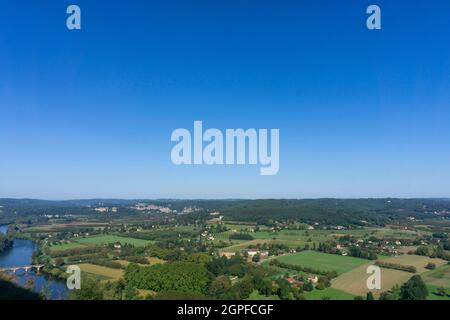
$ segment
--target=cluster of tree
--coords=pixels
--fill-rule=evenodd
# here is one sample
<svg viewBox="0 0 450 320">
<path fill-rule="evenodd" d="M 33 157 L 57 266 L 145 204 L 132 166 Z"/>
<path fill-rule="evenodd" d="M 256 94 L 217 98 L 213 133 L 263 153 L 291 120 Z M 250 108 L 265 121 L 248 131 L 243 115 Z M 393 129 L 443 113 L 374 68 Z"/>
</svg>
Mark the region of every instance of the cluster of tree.
<svg viewBox="0 0 450 320">
<path fill-rule="evenodd" d="M 232 257 L 228 259 L 224 256 L 215 258 L 209 262 L 206 266 L 209 272 L 215 276 L 224 275 L 229 276 L 233 276 L 244 277 L 247 273 L 249 269 L 249 265 L 244 257 L 239 254 L 237 254 Z"/>
<path fill-rule="evenodd" d="M 220 275 L 212 280 L 208 290 L 208 295 L 218 299 L 225 300 L 235 299 L 236 300 L 244 299 L 248 298 L 254 289 L 254 284 L 251 277 L 249 275 L 237 283 L 233 285 L 229 277 L 224 275 Z"/>
<path fill-rule="evenodd" d="M 402 285 L 400 289 L 400 300 L 426 300 L 429 293 L 426 285 L 423 281 L 420 275 L 414 275 L 414 276 L 410 278 L 407 282 Z"/>
<path fill-rule="evenodd" d="M 211 257 L 209 254 L 201 252 L 196 252 L 198 253 L 192 253 L 183 255 L 182 257 L 182 261 L 192 262 L 194 263 L 206 265 L 211 261 Z"/>
<path fill-rule="evenodd" d="M 214 206 L 224 214 L 226 219 L 253 221 L 259 224 L 269 224 L 274 220 L 291 219 L 310 224 L 315 222 L 322 224 L 363 226 L 366 222 L 370 224 L 382 225 L 397 220 L 406 218 L 410 216 L 421 218 L 429 216 L 429 212 L 436 211 L 448 210 L 450 203 L 449 199 L 444 201 L 429 199 L 312 199 L 290 200 L 284 199 L 280 200 L 269 199 L 265 200 L 248 200 L 226 201 L 215 201 Z M 209 204 L 204 204 L 206 208 Z"/>
<path fill-rule="evenodd" d="M 121 269 L 122 267 L 122 266 L 119 262 L 107 259 L 92 259 L 88 261 L 89 263 L 93 264 L 110 268 L 115 269 Z"/>
<path fill-rule="evenodd" d="M 445 287 L 439 287 L 435 290 L 437 291 L 432 293 L 436 294 L 435 295 L 443 297 L 450 296 L 447 292 Z"/>
<path fill-rule="evenodd" d="M 344 235 L 340 237 L 339 237 L 337 241 L 338 241 L 340 245 L 348 246 L 356 242 L 357 239 L 354 237 L 350 235 Z"/>
<path fill-rule="evenodd" d="M 25 288 L 22 288 L 7 279 L 0 278 L 0 300 L 40 300 L 44 298 L 42 296 L 29 290 Z"/>
<path fill-rule="evenodd" d="M 256 249 L 266 251 L 268 251 L 269 256 L 275 256 L 280 254 L 287 253 L 291 251 L 291 248 L 285 244 L 282 243 L 278 243 L 274 242 L 270 243 L 264 242 L 266 243 L 259 243 L 255 245 L 250 245 L 246 248 L 251 249 Z M 297 251 L 303 250 L 301 248 L 297 248 L 298 249 Z"/>
<path fill-rule="evenodd" d="M 326 253 L 342 255 L 342 251 L 336 247 L 337 246 L 333 243 L 329 242 L 327 243 L 319 243 L 318 247 L 317 248 L 318 251 Z"/>
<path fill-rule="evenodd" d="M 77 256 L 81 255 L 99 253 L 103 253 L 108 251 L 107 248 L 102 247 L 98 246 L 86 246 L 88 247 L 83 247 L 71 249 L 63 250 L 48 251 L 47 254 L 54 258 L 72 256 Z"/>
<path fill-rule="evenodd" d="M 268 270 L 260 266 L 252 265 L 248 265 L 248 271 L 244 277 L 233 283 L 229 276 L 225 275 L 220 275 L 212 279 L 208 292 L 209 296 L 217 299 L 226 300 L 230 299 L 237 300 L 247 299 L 253 291 L 257 290 L 259 294 L 267 296 L 276 295 L 283 300 L 303 299 L 303 288 L 299 287 L 294 287 L 287 281 L 283 278 L 279 278 L 273 281 L 268 275 Z M 312 287 L 309 289 L 313 290 L 312 284 L 308 284 Z"/>
<path fill-rule="evenodd" d="M 292 286 L 286 279 L 282 278 L 277 278 L 276 280 L 264 279 L 260 282 L 256 284 L 255 288 L 259 294 L 267 296 L 274 295 L 278 296 L 282 300 L 304 300 L 304 291 L 311 291 L 314 289 L 311 283 L 307 282 L 301 287 Z"/>
<path fill-rule="evenodd" d="M 348 250 L 348 255 L 350 256 L 371 260 L 376 260 L 378 257 L 375 251 L 364 248 L 363 248 L 356 246 L 351 246 Z M 342 255 L 342 250 L 338 249 L 334 243 L 332 242 L 328 242 L 330 243 L 319 243 L 319 245 L 317 249 L 318 251 L 326 253 Z"/>
<path fill-rule="evenodd" d="M 427 269 L 432 270 L 436 269 L 436 265 L 437 264 L 430 262 L 424 267 Z"/>
<path fill-rule="evenodd" d="M 13 240 L 8 237 L 9 236 L 5 236 L 1 234 L 0 235 L 0 252 L 2 252 L 7 249 L 11 247 L 13 244 Z"/>
<path fill-rule="evenodd" d="M 378 257 L 377 253 L 372 250 L 364 249 L 366 248 L 362 248 L 355 246 L 351 246 L 348 251 L 348 255 L 351 256 L 366 259 L 370 260 L 374 260 L 378 259 Z"/>
<path fill-rule="evenodd" d="M 83 282 L 81 288 L 78 290 L 73 290 L 70 295 L 70 299 L 75 300 L 131 300 L 138 299 L 138 293 L 136 289 L 129 285 L 122 279 L 116 281 L 110 282 L 99 281 L 92 278 L 83 278 Z"/>
<path fill-rule="evenodd" d="M 102 259 L 108 259 L 109 257 L 107 253 L 105 252 L 101 252 L 99 253 L 94 253 L 90 254 L 78 255 L 69 256 L 65 258 L 66 263 L 71 263 L 88 262 L 97 260 Z"/>
<path fill-rule="evenodd" d="M 210 276 L 204 265 L 188 262 L 178 261 L 169 263 L 155 265 L 147 267 L 141 267 L 137 264 L 131 263 L 125 269 L 124 277 L 126 284 L 134 288 L 150 290 L 160 292 L 181 292 L 202 294 L 206 293 L 210 280 Z"/>
<path fill-rule="evenodd" d="M 298 271 L 309 273 L 326 276 L 327 278 L 331 279 L 336 277 L 338 272 L 334 271 L 327 271 L 315 269 L 314 268 L 304 267 L 299 265 L 282 262 L 277 259 L 272 259 L 269 264 L 273 266 Z"/>
<path fill-rule="evenodd" d="M 181 238 L 189 238 L 194 237 L 198 234 L 188 231 L 172 230 L 168 229 L 166 230 L 156 230 L 141 232 L 133 232 L 128 234 L 130 237 L 139 239 L 148 240 L 160 241 L 169 240 L 173 240 Z"/>
<path fill-rule="evenodd" d="M 388 291 L 382 292 L 380 295 L 379 300 L 426 300 L 429 293 L 426 285 L 422 279 L 420 275 L 414 275 L 405 283 L 401 286 L 396 285 Z"/>
<path fill-rule="evenodd" d="M 429 256 L 430 254 L 430 249 L 426 246 L 419 246 L 414 253 L 417 255 L 425 256 Z"/>
<path fill-rule="evenodd" d="M 376 265 L 383 268 L 393 269 L 395 270 L 404 271 L 412 273 L 416 273 L 417 271 L 416 267 L 414 266 L 410 266 L 402 265 L 394 263 L 391 263 L 383 261 L 376 261 L 375 264 Z"/>
<path fill-rule="evenodd" d="M 227 231 L 230 229 L 224 224 L 217 224 L 213 225 L 209 225 L 209 231 L 212 233 L 222 233 Z M 202 231 L 204 231 L 203 229 Z"/>
<path fill-rule="evenodd" d="M 230 240 L 252 240 L 254 239 L 253 236 L 248 233 L 244 233 L 240 232 L 241 233 L 232 233 L 229 237 Z"/>
<path fill-rule="evenodd" d="M 178 261 L 182 260 L 183 256 L 187 255 L 188 253 L 184 250 L 180 250 L 181 246 L 173 247 L 162 247 L 160 242 L 158 245 L 153 245 L 146 247 L 146 251 L 149 256 L 157 257 L 164 260 L 169 261 Z"/>
<path fill-rule="evenodd" d="M 0 232 L 0 253 L 9 248 L 12 247 L 13 243 L 13 240 L 15 232 L 15 228 L 10 226 L 7 229 L 6 233 L 4 234 Z"/>
<path fill-rule="evenodd" d="M 442 249 L 447 250 L 449 250 L 450 252 L 450 240 L 447 240 L 443 242 L 442 245 Z"/>
<path fill-rule="evenodd" d="M 145 257 L 141 256 L 126 256 L 122 258 L 124 260 L 135 263 L 140 264 L 145 264 L 143 265 L 150 264 L 149 260 Z"/>
<path fill-rule="evenodd" d="M 435 238 L 444 239 L 448 239 L 449 237 L 449 235 L 445 232 L 435 232 L 431 235 Z"/>
<path fill-rule="evenodd" d="M 448 243 L 446 242 L 435 248 L 427 246 L 419 246 L 414 253 L 418 255 L 427 256 L 431 258 L 439 258 L 448 261 L 450 261 L 450 252 L 445 249 L 450 247 L 450 244 L 446 244 Z"/>
</svg>

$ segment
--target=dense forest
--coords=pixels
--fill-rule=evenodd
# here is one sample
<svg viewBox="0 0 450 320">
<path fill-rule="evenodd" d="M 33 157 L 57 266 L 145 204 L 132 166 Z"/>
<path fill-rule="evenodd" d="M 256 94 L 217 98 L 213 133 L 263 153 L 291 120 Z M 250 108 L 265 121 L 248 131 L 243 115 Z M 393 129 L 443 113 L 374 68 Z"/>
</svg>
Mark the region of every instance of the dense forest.
<svg viewBox="0 0 450 320">
<path fill-rule="evenodd" d="M 189 216 L 215 211 L 221 212 L 226 220 L 238 220 L 253 221 L 262 224 L 269 224 L 274 221 L 282 219 L 294 219 L 308 223 L 315 222 L 327 224 L 349 224 L 360 225 L 366 222 L 380 225 L 411 216 L 419 218 L 438 216 L 450 216 L 450 199 L 401 199 L 387 198 L 383 199 L 280 199 L 252 200 L 141 200 L 100 199 L 86 200 L 51 201 L 24 199 L 0 199 L 4 220 L 9 216 L 28 216 L 48 214 L 71 215 L 91 215 L 95 214 L 90 206 L 101 204 L 107 206 L 117 206 L 120 215 L 136 215 L 141 213 L 134 210 L 133 206 L 140 202 L 144 202 L 167 207 L 179 211 L 186 207 L 192 207 L 201 208 L 201 212 L 185 215 L 185 219 L 189 219 Z"/>
</svg>

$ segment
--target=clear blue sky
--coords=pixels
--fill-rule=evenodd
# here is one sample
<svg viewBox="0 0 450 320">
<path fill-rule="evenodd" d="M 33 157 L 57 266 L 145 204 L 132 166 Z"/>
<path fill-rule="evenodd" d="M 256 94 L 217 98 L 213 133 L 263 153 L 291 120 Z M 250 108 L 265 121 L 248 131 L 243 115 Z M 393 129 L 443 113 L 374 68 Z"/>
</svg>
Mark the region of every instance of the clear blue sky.
<svg viewBox="0 0 450 320">
<path fill-rule="evenodd" d="M 0 197 L 27 197 L 53 199 L 108 197 L 133 198 L 171 198 L 346 197 L 450 197 L 450 4 L 449 0 L 433 1 L 343 1 L 266 1 L 220 0 L 108 1 L 76 0 L 72 1 L 0 0 Z M 259 166 L 174 166 L 170 161 L 171 131 L 182 127 L 191 128 L 194 120 L 203 120 L 204 127 L 229 128 L 280 128 L 280 170 L 277 176 L 259 176 Z M 382 9 L 382 31 L 370 31 L 365 27 L 366 7 L 377 3 Z M 82 31 L 67 31 L 65 24 L 67 5 L 79 4 L 82 11 Z"/>
</svg>

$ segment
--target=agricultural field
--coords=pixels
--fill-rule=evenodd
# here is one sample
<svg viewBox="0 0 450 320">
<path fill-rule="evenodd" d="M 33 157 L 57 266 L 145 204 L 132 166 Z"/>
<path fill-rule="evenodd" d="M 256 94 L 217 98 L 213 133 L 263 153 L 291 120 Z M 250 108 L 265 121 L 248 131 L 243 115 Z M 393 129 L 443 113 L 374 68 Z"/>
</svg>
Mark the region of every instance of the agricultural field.
<svg viewBox="0 0 450 320">
<path fill-rule="evenodd" d="M 446 292 L 446 295 L 444 296 L 437 294 L 438 288 L 438 286 L 431 285 L 427 285 L 427 287 L 429 294 L 427 298 L 427 300 L 450 300 L 450 290 L 449 288 L 445 288 Z"/>
<path fill-rule="evenodd" d="M 434 270 L 431 270 L 426 272 L 422 275 L 423 279 L 427 284 L 439 287 L 440 286 L 445 287 L 450 289 L 450 265 L 446 264 L 441 266 Z"/>
<path fill-rule="evenodd" d="M 224 232 L 214 234 L 215 240 L 215 242 L 220 241 L 228 242 L 231 244 L 233 244 L 247 241 L 249 240 L 235 240 L 237 239 L 230 240 L 229 237 L 235 233 L 229 230 Z"/>
<path fill-rule="evenodd" d="M 166 261 L 156 257 L 148 257 L 147 259 L 149 260 L 150 264 L 150 265 L 159 264 L 166 263 Z"/>
<path fill-rule="evenodd" d="M 281 256 L 276 259 L 282 262 L 298 265 L 323 271 L 336 271 L 339 275 L 353 269 L 359 266 L 367 263 L 367 260 L 362 259 L 358 258 L 318 252 L 316 251 L 303 251 L 298 253 Z"/>
<path fill-rule="evenodd" d="M 429 263 L 434 263 L 438 267 L 447 263 L 447 262 L 441 259 L 433 259 L 425 256 L 411 255 L 400 255 L 402 256 L 390 257 L 382 260 L 385 262 L 399 264 L 405 266 L 412 266 L 416 267 L 418 273 L 422 273 L 429 270 L 424 267 Z"/>
<path fill-rule="evenodd" d="M 330 232 L 322 231 L 316 231 L 294 230 L 282 230 L 278 232 L 266 231 L 261 231 L 250 234 L 256 239 L 273 240 L 282 240 L 291 244 L 293 247 L 302 245 L 303 246 L 307 243 L 313 244 L 314 242 L 317 246 L 321 242 L 331 239 Z"/>
<path fill-rule="evenodd" d="M 90 222 L 79 221 L 71 223 L 60 223 L 46 224 L 36 225 L 32 227 L 24 228 L 23 231 L 26 232 L 36 233 L 39 232 L 58 232 L 63 231 L 68 229 L 79 228 L 85 228 L 89 227 L 91 228 L 102 229 L 108 225 L 108 223 L 100 222 Z"/>
<path fill-rule="evenodd" d="M 82 247 L 86 246 L 85 245 L 77 242 L 71 242 L 67 243 L 64 243 L 50 246 L 50 249 L 53 251 L 59 251 L 72 249 L 76 249 Z"/>
<path fill-rule="evenodd" d="M 71 249 L 75 249 L 91 245 L 105 245 L 120 242 L 122 245 L 126 243 L 139 247 L 154 243 L 154 241 L 148 240 L 139 239 L 114 235 L 94 235 L 96 236 L 82 237 L 77 237 L 71 238 L 64 243 L 53 245 L 49 247 L 53 251 L 58 251 Z"/>
<path fill-rule="evenodd" d="M 146 266 L 148 266 L 158 264 L 166 263 L 166 261 L 155 257 L 147 257 L 147 260 L 151 263 L 149 264 L 138 264 L 145 267 Z M 115 261 L 120 263 L 123 267 L 125 267 L 129 264 L 131 263 L 131 262 L 124 260 L 115 260 Z"/>
<path fill-rule="evenodd" d="M 114 269 L 102 266 L 100 266 L 88 263 L 84 263 L 78 265 L 83 273 L 86 273 L 95 277 L 101 280 L 117 280 L 123 277 L 123 270 L 121 269 Z"/>
<path fill-rule="evenodd" d="M 322 300 L 326 299 L 333 300 L 353 300 L 355 296 L 351 294 L 335 288 L 329 287 L 330 288 L 326 288 L 323 290 L 314 290 L 309 292 L 305 292 L 304 295 L 307 301 L 308 300 Z"/>
<path fill-rule="evenodd" d="M 76 238 L 72 238 L 71 240 L 81 244 L 88 245 L 104 245 L 119 242 L 124 245 L 125 243 L 133 245 L 137 247 L 144 246 L 154 243 L 154 241 L 125 237 L 114 235 L 97 235 L 95 236 L 84 237 Z"/>
<path fill-rule="evenodd" d="M 340 275 L 336 278 L 332 280 L 332 287 L 355 295 L 365 296 L 369 290 L 366 283 L 368 278 L 367 269 L 372 263 L 368 262 Z M 376 297 L 383 291 L 387 291 L 397 284 L 400 285 L 408 280 L 414 274 L 407 272 L 390 269 L 382 268 L 381 273 L 381 290 L 371 290 Z"/>
<path fill-rule="evenodd" d="M 233 240 L 230 242 L 232 245 L 221 250 L 223 251 L 230 252 L 237 252 L 245 249 L 250 245 L 266 243 L 277 243 L 286 245 L 294 249 L 300 246 L 304 247 L 307 243 L 312 247 L 314 243 L 317 245 L 321 242 L 331 239 L 330 233 L 325 231 L 323 232 L 320 231 L 316 232 L 297 230 L 283 230 L 278 232 L 266 231 L 261 231 L 249 233 L 255 240 Z M 216 235 L 216 240 L 228 241 L 229 237 L 232 233 L 230 230 Z"/>
<path fill-rule="evenodd" d="M 417 248 L 417 246 L 402 246 L 397 248 L 397 251 L 402 254 L 408 254 L 410 252 L 415 252 L 415 251 Z"/>
<path fill-rule="evenodd" d="M 368 291 L 366 283 L 368 276 L 367 267 L 373 263 L 369 262 L 341 275 L 332 280 L 332 287 L 357 295 L 365 295 Z M 433 284 L 433 279 L 438 281 L 434 283 L 439 283 L 439 278 L 433 278 L 430 276 L 434 273 L 429 271 L 424 267 L 430 262 L 434 263 L 438 266 L 443 266 L 435 270 L 438 275 L 442 272 L 441 277 L 445 282 L 448 277 L 444 271 L 440 271 L 444 267 L 445 261 L 440 259 L 432 259 L 428 257 L 413 255 L 403 255 L 396 257 L 391 257 L 383 259 L 384 262 L 394 263 L 402 265 L 415 266 L 417 270 L 417 274 L 428 275 L 424 280 L 427 284 Z M 382 291 L 386 291 L 390 289 L 395 285 L 400 285 L 413 276 L 413 273 L 385 268 L 381 268 L 381 290 L 372 290 L 375 296 L 379 296 Z"/>
<path fill-rule="evenodd" d="M 411 230 L 396 229 L 388 228 L 378 228 L 380 229 L 375 229 L 375 231 L 372 235 L 378 238 L 383 239 L 395 238 L 396 239 L 413 239 L 417 237 L 418 236 L 418 232 Z"/>
<path fill-rule="evenodd" d="M 222 249 L 222 251 L 229 252 L 236 252 L 244 249 L 253 244 L 262 243 L 282 243 L 292 248 L 303 247 L 306 245 L 312 247 L 331 240 L 335 240 L 341 237 L 348 235 L 361 239 L 365 237 L 373 236 L 379 238 L 411 239 L 418 235 L 416 231 L 385 228 L 365 228 L 345 230 L 294 230 L 284 229 L 276 232 L 266 229 L 255 232 L 248 232 L 255 239 L 251 241 L 239 240 L 234 240 L 230 241 L 229 236 L 234 233 L 230 230 L 225 232 L 214 234 L 215 242 L 223 241 L 230 243 L 230 246 Z M 230 228 L 238 232 L 251 228 L 249 225 L 226 225 Z M 415 248 L 411 247 L 409 249 L 413 250 Z"/>
<path fill-rule="evenodd" d="M 226 247 L 220 250 L 221 253 L 226 252 L 232 252 L 234 253 L 239 252 L 245 249 L 250 245 L 254 245 L 272 242 L 268 240 L 251 240 L 249 241 L 243 241 L 239 243 L 231 245 L 232 246 Z"/>
<path fill-rule="evenodd" d="M 245 300 L 279 300 L 279 297 L 276 295 L 272 295 L 268 296 L 262 295 L 256 290 L 254 290 L 250 295 L 248 299 Z"/>
<path fill-rule="evenodd" d="M 249 230 L 254 228 L 256 226 L 253 224 L 241 224 L 225 223 L 224 226 L 228 228 L 230 232 L 234 230 L 238 232 L 240 232 L 244 230 Z"/>
</svg>

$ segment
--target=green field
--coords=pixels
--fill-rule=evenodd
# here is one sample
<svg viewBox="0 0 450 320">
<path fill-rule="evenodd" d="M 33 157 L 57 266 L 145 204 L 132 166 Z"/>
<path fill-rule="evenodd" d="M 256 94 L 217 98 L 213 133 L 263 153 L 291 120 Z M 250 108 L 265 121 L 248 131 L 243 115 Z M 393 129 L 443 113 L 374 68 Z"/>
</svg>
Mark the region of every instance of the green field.
<svg viewBox="0 0 450 320">
<path fill-rule="evenodd" d="M 450 300 L 450 289 L 446 287 L 446 291 L 447 295 L 445 296 L 440 296 L 436 294 L 438 286 L 431 285 L 427 285 L 427 288 L 429 292 L 429 294 L 427 298 L 429 300 Z"/>
<path fill-rule="evenodd" d="M 146 266 L 158 264 L 162 264 L 167 262 L 166 261 L 156 257 L 147 257 L 147 260 L 151 263 L 149 264 L 139 264 L 138 262 L 138 265 L 146 267 L 144 266 Z M 131 262 L 124 260 L 116 260 L 114 261 L 118 262 L 124 267 L 128 266 Z"/>
<path fill-rule="evenodd" d="M 269 296 L 262 295 L 256 290 L 254 290 L 250 295 L 248 299 L 245 300 L 279 300 L 279 298 L 277 295 L 273 295 Z"/>
<path fill-rule="evenodd" d="M 149 244 L 154 243 L 154 241 L 125 237 L 114 235 L 98 235 L 82 238 L 70 239 L 78 243 L 86 245 L 102 245 L 109 244 L 117 242 L 120 242 L 122 245 L 126 243 L 136 246 L 136 247 L 145 246 Z"/>
<path fill-rule="evenodd" d="M 244 241 L 234 240 L 230 242 L 230 246 L 221 250 L 225 252 L 236 252 L 247 248 L 248 245 L 260 243 L 281 243 L 288 246 L 293 249 L 307 245 L 311 248 L 324 242 L 337 239 L 346 235 L 353 236 L 360 239 L 370 236 L 381 238 L 387 237 L 387 238 L 410 239 L 417 235 L 416 231 L 404 230 L 398 230 L 387 228 L 359 228 L 361 229 L 339 230 L 293 230 L 285 229 L 275 232 L 267 229 L 248 233 L 256 240 L 252 241 Z M 224 241 L 229 243 L 229 236 L 233 233 L 232 228 L 238 232 L 243 229 L 252 227 L 245 225 L 226 225 L 231 229 L 223 233 L 215 234 L 215 242 Z"/>
<path fill-rule="evenodd" d="M 433 259 L 425 256 L 413 255 L 400 255 L 402 256 L 390 257 L 382 260 L 386 262 L 403 265 L 404 266 L 412 266 L 416 267 L 418 273 L 427 272 L 425 271 L 429 270 L 424 267 L 429 263 L 434 263 L 438 267 L 447 263 L 447 262 L 441 259 Z M 449 272 L 450 275 L 450 269 Z"/>
<path fill-rule="evenodd" d="M 450 265 L 446 264 L 441 266 L 434 270 L 428 271 L 426 272 L 422 275 L 424 280 L 427 284 L 432 285 L 437 287 L 441 286 L 443 287 L 450 288 Z"/>
<path fill-rule="evenodd" d="M 353 300 L 355 296 L 349 293 L 333 288 L 329 287 L 331 288 L 326 288 L 323 290 L 314 290 L 309 292 L 305 292 L 304 295 L 307 300 L 322 300 L 325 298 L 327 298 L 331 300 Z"/>
<path fill-rule="evenodd" d="M 117 280 L 123 277 L 123 270 L 121 269 L 114 269 L 102 266 L 100 266 L 88 263 L 82 263 L 84 264 L 79 264 L 82 274 L 91 275 L 99 279 L 100 280 Z"/>
<path fill-rule="evenodd" d="M 332 280 L 332 287 L 356 295 L 364 296 L 368 293 L 367 282 L 368 276 L 366 268 L 374 263 L 367 261 L 367 263 L 359 266 L 343 274 Z M 382 268 L 381 271 L 381 290 L 371 290 L 376 297 L 383 291 L 386 291 L 390 289 L 395 285 L 400 285 L 412 277 L 412 273 L 397 270 Z"/>
<path fill-rule="evenodd" d="M 74 242 L 72 242 L 68 243 L 54 245 L 49 248 L 53 251 L 57 251 L 73 249 L 74 249 L 86 246 L 85 245 L 80 243 Z"/>
<path fill-rule="evenodd" d="M 292 264 L 299 265 L 303 267 L 311 268 L 323 271 L 335 271 L 339 274 L 347 272 L 363 264 L 367 263 L 367 260 L 353 257 L 343 256 L 332 254 L 323 253 L 315 251 L 301 251 L 303 252 L 283 256 L 276 258 L 282 262 Z"/>
<path fill-rule="evenodd" d="M 408 265 L 415 266 L 417 270 L 422 276 L 427 285 L 445 286 L 446 281 L 448 284 L 448 273 L 450 270 L 446 270 L 447 265 L 442 265 L 442 264 L 446 262 L 440 259 L 432 259 L 428 257 L 413 255 L 402 255 L 402 256 L 386 258 L 382 260 L 392 263 L 396 263 L 402 265 Z M 359 266 L 348 272 L 343 274 L 332 280 L 332 287 L 357 295 L 365 296 L 368 291 L 366 283 L 368 276 L 367 271 L 367 267 L 372 264 L 368 260 L 366 264 Z M 390 289 L 395 285 L 401 285 L 413 276 L 413 273 L 385 268 L 381 268 L 381 290 L 371 290 L 377 297 L 382 291 L 386 291 Z M 425 267 L 428 262 L 434 262 L 437 266 L 441 265 L 442 266 L 435 270 L 421 273 L 426 270 Z"/>
<path fill-rule="evenodd" d="M 228 247 L 226 247 L 220 250 L 220 252 L 239 252 L 247 248 L 248 246 L 253 245 L 261 244 L 271 242 L 268 240 L 263 240 L 259 239 L 261 240 L 257 240 L 243 241 L 239 242 Z"/>
<path fill-rule="evenodd" d="M 267 240 L 281 240 L 286 244 L 292 247 L 303 246 L 308 243 L 312 246 L 315 243 L 317 246 L 320 242 L 324 242 L 332 238 L 329 232 L 317 231 L 293 230 L 283 230 L 278 232 L 266 231 L 261 231 L 250 234 L 256 239 Z"/>
<path fill-rule="evenodd" d="M 418 236 L 417 235 L 417 231 L 386 228 L 380 228 L 374 230 L 371 235 L 375 236 L 375 237 L 384 239 L 388 238 L 401 239 L 413 239 Z"/>
</svg>

